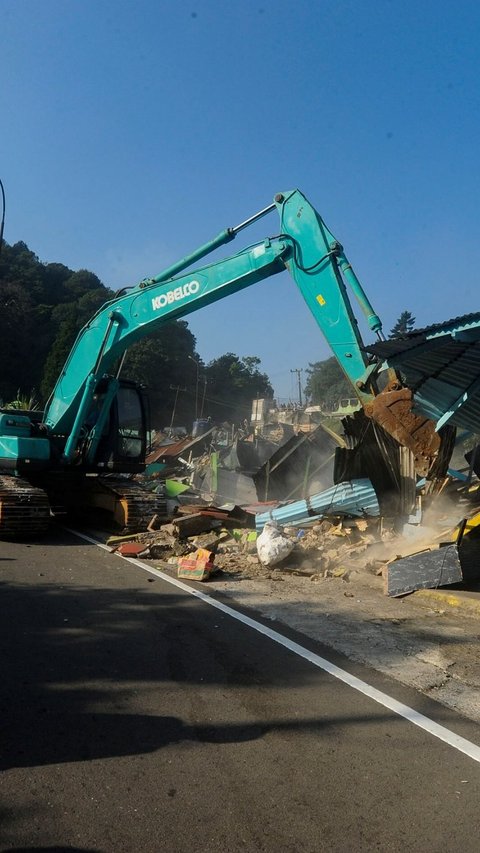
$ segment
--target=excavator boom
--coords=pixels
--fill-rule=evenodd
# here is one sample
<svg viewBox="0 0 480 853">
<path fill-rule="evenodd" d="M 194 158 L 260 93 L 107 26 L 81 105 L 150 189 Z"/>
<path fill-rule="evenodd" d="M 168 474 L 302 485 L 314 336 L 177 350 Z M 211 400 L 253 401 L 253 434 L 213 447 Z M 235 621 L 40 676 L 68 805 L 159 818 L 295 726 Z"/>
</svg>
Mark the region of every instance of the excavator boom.
<svg viewBox="0 0 480 853">
<path fill-rule="evenodd" d="M 371 328 L 379 334 L 381 324 L 351 269 L 339 244 L 303 194 L 296 190 L 275 196 L 275 203 L 235 228 L 227 229 L 212 241 L 155 277 L 146 279 L 103 306 L 79 334 L 60 376 L 44 414 L 44 425 L 49 433 L 70 435 L 71 454 L 77 438 L 76 431 L 83 425 L 96 386 L 101 377 L 111 372 L 115 364 L 131 344 L 147 336 L 163 322 L 179 318 L 277 273 L 288 269 L 338 361 L 362 402 L 370 400 L 374 391 L 369 378 L 374 372 L 364 353 L 363 344 L 347 293 L 342 271 L 350 276 L 350 283 Z M 280 233 L 232 256 L 188 273 L 184 269 L 219 246 L 230 241 L 242 229 L 276 206 L 280 217 Z"/>
</svg>

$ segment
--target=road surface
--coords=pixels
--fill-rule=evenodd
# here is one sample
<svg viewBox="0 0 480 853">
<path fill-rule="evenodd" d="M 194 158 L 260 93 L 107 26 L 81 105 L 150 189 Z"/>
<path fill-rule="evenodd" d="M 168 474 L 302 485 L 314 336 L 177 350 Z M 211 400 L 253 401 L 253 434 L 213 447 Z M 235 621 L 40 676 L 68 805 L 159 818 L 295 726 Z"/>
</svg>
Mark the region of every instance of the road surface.
<svg viewBox="0 0 480 853">
<path fill-rule="evenodd" d="M 461 851 L 477 853 L 479 847 L 480 737 L 476 725 L 395 682 L 350 662 L 276 623 L 275 630 L 315 654 L 444 728 L 472 746 L 470 756 L 375 701 L 274 640 L 136 566 L 66 532 L 58 531 L 39 544 L 0 543 L 0 564 L 2 677 L 0 687 L 2 745 L 0 795 L 0 850 L 75 850 L 111 853 L 134 851 L 313 853 L 320 851 Z"/>
</svg>

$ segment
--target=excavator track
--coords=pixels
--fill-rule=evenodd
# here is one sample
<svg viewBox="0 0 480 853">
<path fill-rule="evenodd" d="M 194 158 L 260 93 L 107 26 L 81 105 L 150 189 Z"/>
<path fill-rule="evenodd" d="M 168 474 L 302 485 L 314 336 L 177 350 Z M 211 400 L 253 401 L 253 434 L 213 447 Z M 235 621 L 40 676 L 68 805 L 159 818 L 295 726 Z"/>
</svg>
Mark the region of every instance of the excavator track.
<svg viewBox="0 0 480 853">
<path fill-rule="evenodd" d="M 41 489 L 33 486 L 24 479 L 0 472 L 0 538 L 24 538 L 40 536 L 46 532 L 49 526 L 51 518 L 50 504 L 46 493 Z"/>
<path fill-rule="evenodd" d="M 125 533 L 138 532 L 146 529 L 155 516 L 164 520 L 167 515 L 166 499 L 164 495 L 148 491 L 136 482 L 125 478 L 99 477 L 90 481 L 89 488 L 92 505 L 105 510 L 113 519 L 114 525 Z"/>
<path fill-rule="evenodd" d="M 127 533 L 144 531 L 155 517 L 162 520 L 166 519 L 167 512 L 166 497 L 162 494 L 149 491 L 139 483 L 126 477 L 116 476 L 78 476 L 74 472 L 72 476 L 53 474 L 42 478 L 42 483 L 49 498 L 53 516 L 76 521 L 99 524 L 103 527 L 112 528 Z M 35 490 L 30 487 L 31 491 L 40 492 L 39 488 Z"/>
</svg>

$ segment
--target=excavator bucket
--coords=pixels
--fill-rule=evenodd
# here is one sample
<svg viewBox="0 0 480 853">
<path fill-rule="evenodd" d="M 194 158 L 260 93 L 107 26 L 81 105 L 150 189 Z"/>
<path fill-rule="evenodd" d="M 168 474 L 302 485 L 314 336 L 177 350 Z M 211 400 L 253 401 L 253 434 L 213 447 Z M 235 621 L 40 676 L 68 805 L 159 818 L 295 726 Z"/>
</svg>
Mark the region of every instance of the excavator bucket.
<svg viewBox="0 0 480 853">
<path fill-rule="evenodd" d="M 414 455 L 416 473 L 422 477 L 426 476 L 431 469 L 440 451 L 441 439 L 439 435 L 435 430 L 435 423 L 424 416 L 415 414 L 412 410 L 413 399 L 411 389 L 396 386 L 389 386 L 364 407 L 366 415 L 378 424 L 400 444 L 410 449 Z"/>
</svg>

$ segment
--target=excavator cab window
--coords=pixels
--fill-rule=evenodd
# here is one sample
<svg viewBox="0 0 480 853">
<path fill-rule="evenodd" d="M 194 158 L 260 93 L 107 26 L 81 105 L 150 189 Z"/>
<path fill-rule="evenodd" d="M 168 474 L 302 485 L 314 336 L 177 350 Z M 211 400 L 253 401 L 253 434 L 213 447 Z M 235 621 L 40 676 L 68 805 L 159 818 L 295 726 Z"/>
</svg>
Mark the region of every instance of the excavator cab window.
<svg viewBox="0 0 480 853">
<path fill-rule="evenodd" d="M 143 410 L 141 402 L 137 389 L 126 387 L 120 387 L 117 398 L 118 408 L 118 452 L 121 457 L 129 459 L 137 459 L 142 456 L 144 449 L 144 434 L 145 430 Z"/>
<path fill-rule="evenodd" d="M 92 466 L 93 470 L 105 469 L 111 471 L 117 471 L 125 473 L 137 473 L 144 470 L 147 439 L 147 431 L 148 411 L 144 390 L 135 383 L 128 380 L 121 380 L 120 386 L 111 405 L 109 416 L 102 433 Z M 101 404 L 103 388 L 99 387 L 97 394 L 97 405 Z"/>
</svg>

